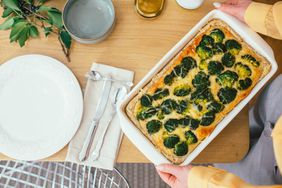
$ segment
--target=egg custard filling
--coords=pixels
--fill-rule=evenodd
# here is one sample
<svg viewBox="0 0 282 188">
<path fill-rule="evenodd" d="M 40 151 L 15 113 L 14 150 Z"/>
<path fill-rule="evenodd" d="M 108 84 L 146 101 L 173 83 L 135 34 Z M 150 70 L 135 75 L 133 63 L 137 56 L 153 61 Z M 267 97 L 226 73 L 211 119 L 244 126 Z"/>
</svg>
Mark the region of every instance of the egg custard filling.
<svg viewBox="0 0 282 188">
<path fill-rule="evenodd" d="M 127 114 L 132 121 L 166 158 L 175 164 L 181 164 L 187 157 L 204 139 L 210 135 L 220 121 L 242 100 L 248 95 L 256 84 L 270 71 L 271 67 L 270 63 L 262 56 L 255 51 L 246 43 L 226 24 L 220 20 L 214 19 L 201 29 L 201 30 L 173 59 L 166 64 L 162 71 L 153 77 L 150 83 L 140 90 L 138 94 L 130 101 L 126 108 Z"/>
</svg>

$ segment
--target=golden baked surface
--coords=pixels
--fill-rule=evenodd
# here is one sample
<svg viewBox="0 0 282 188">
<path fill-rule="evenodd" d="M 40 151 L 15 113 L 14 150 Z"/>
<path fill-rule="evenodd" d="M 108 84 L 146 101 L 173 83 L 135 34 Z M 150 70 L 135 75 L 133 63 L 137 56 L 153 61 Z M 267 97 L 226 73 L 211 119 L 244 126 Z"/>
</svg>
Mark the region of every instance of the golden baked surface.
<svg viewBox="0 0 282 188">
<path fill-rule="evenodd" d="M 228 26 L 223 22 L 219 20 L 212 20 L 185 46 L 181 52 L 177 55 L 166 65 L 162 71 L 153 77 L 151 82 L 144 87 L 140 91 L 129 103 L 126 108 L 127 114 L 132 121 L 155 146 L 155 147 L 173 163 L 178 164 L 184 161 L 189 154 L 208 136 L 209 136 L 219 122 L 243 99 L 249 94 L 254 86 L 270 71 L 271 67 L 267 60 L 257 53 L 247 44 Z"/>
</svg>

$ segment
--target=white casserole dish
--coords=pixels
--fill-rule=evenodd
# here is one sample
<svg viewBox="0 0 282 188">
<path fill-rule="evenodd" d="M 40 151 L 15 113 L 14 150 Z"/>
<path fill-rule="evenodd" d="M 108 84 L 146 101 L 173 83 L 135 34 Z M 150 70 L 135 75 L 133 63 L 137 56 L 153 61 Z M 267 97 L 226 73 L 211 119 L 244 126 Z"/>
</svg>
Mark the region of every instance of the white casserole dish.
<svg viewBox="0 0 282 188">
<path fill-rule="evenodd" d="M 168 159 L 158 151 L 155 147 L 130 120 L 126 114 L 125 110 L 126 106 L 133 97 L 137 95 L 140 89 L 144 87 L 147 83 L 151 81 L 152 77 L 158 73 L 173 57 L 179 53 L 182 49 L 199 31 L 203 27 L 212 19 L 220 19 L 226 23 L 247 43 L 255 50 L 267 59 L 271 65 L 271 70 L 263 79 L 259 81 L 248 96 L 244 99 L 230 112 L 224 118 L 216 127 L 213 132 L 196 147 L 194 151 L 192 151 L 181 165 L 186 165 L 196 158 L 199 154 L 230 122 L 243 108 L 267 82 L 275 73 L 277 70 L 277 64 L 275 60 L 273 51 L 267 43 L 256 33 L 244 24 L 233 17 L 217 10 L 214 10 L 210 12 L 202 19 L 172 48 L 132 90 L 119 105 L 118 113 L 121 123 L 121 128 L 126 135 L 141 152 L 154 164 L 171 163 Z"/>
</svg>

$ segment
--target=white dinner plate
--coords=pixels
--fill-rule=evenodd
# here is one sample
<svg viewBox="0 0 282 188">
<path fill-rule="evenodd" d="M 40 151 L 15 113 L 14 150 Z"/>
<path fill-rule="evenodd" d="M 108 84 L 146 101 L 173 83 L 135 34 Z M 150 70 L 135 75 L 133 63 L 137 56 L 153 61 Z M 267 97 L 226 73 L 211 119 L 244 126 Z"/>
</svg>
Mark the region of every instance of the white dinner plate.
<svg viewBox="0 0 282 188">
<path fill-rule="evenodd" d="M 25 55 L 12 59 L 0 66 L 0 152 L 15 159 L 24 160 L 36 160 L 48 157 L 60 150 L 69 142 L 76 132 L 80 124 L 83 110 L 83 101 L 81 89 L 76 78 L 73 74 L 65 65 L 54 59 L 43 55 Z"/>
</svg>

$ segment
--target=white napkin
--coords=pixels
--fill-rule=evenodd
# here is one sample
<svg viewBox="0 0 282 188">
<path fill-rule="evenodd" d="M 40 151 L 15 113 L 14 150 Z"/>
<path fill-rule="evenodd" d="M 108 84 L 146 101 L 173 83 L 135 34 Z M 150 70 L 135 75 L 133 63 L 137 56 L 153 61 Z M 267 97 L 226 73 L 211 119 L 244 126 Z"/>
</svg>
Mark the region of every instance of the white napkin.
<svg viewBox="0 0 282 188">
<path fill-rule="evenodd" d="M 91 157 L 91 155 L 97 143 L 101 138 L 100 134 L 101 135 L 106 126 L 105 126 L 110 118 L 111 107 L 111 102 L 118 88 L 122 87 L 121 83 L 116 82 L 112 82 L 112 85 L 107 106 L 98 126 L 96 134 L 90 151 L 89 157 L 84 163 L 80 162 L 78 158 L 89 129 L 92 120 L 94 116 L 96 110 L 96 106 L 101 96 L 102 91 L 103 81 L 96 81 L 88 80 L 85 90 L 84 95 L 84 113 L 80 127 L 74 137 L 71 141 L 69 145 L 66 160 L 72 162 L 109 170 L 113 170 L 114 165 L 116 157 L 118 153 L 119 148 L 122 135 L 121 129 L 119 124 L 119 120 L 117 116 L 113 117 L 112 121 L 108 128 L 104 141 L 103 145 L 100 151 L 100 155 L 98 159 L 94 161 Z M 134 72 L 105 65 L 93 63 L 91 70 L 97 71 L 103 75 L 111 75 L 113 79 L 121 80 L 130 82 L 133 81 Z"/>
</svg>

